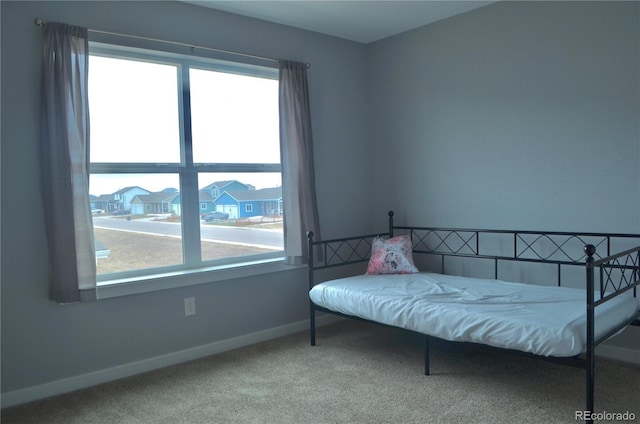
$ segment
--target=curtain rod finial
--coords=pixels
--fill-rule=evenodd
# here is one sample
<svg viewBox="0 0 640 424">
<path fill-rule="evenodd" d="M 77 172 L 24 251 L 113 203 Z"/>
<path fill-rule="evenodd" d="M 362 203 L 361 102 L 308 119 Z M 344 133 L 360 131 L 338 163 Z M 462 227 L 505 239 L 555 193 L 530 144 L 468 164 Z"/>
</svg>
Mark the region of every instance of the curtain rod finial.
<svg viewBox="0 0 640 424">
<path fill-rule="evenodd" d="M 46 21 L 41 18 L 37 18 L 34 20 L 34 24 L 37 26 L 43 27 L 46 23 Z"/>
</svg>

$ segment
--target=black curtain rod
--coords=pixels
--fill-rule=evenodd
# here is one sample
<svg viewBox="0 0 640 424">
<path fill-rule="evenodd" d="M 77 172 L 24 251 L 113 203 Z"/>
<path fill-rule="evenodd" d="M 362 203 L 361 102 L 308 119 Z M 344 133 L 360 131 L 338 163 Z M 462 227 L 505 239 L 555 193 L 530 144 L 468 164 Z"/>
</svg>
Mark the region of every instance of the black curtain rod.
<svg viewBox="0 0 640 424">
<path fill-rule="evenodd" d="M 125 34 L 92 29 L 88 29 L 89 32 L 108 35 L 130 38 L 147 41 L 157 42 L 195 49 L 201 49 L 221 53 L 235 55 L 250 58 L 270 61 L 275 62 L 279 62 L 279 60 L 273 58 L 253 55 L 213 48 L 201 46 L 197 46 L 184 43 L 146 37 Z M 48 22 L 41 18 L 37 18 L 33 21 L 36 26 L 42 27 Z M 310 64 L 306 62 L 306 68 L 310 68 Z"/>
</svg>

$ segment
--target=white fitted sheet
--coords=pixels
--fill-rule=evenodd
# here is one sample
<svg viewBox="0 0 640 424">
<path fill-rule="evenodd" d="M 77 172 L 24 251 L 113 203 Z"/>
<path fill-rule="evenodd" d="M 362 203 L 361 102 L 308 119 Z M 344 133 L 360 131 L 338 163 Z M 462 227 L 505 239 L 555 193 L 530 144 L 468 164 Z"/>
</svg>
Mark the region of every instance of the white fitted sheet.
<svg viewBox="0 0 640 424">
<path fill-rule="evenodd" d="M 314 304 L 333 311 L 411 330 L 451 341 L 463 341 L 528 352 L 544 356 L 570 357 L 586 351 L 586 297 L 585 290 L 559 287 L 551 287 L 429 273 L 387 275 L 362 275 L 323 282 L 313 287 L 309 295 Z M 631 296 L 621 295 L 596 307 L 595 333 L 597 338 L 638 313 L 638 301 Z"/>
</svg>

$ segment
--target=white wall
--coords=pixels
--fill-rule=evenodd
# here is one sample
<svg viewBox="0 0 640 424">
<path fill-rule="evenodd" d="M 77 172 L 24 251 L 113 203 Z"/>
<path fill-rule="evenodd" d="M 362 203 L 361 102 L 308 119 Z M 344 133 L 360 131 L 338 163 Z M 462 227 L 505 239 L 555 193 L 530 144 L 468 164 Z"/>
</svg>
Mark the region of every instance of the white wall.
<svg viewBox="0 0 640 424">
<path fill-rule="evenodd" d="M 499 2 L 368 46 L 370 125 L 374 195 L 372 222 L 394 208 L 399 223 L 451 227 L 640 233 L 640 42 L 640 3 L 636 2 Z M 637 359 L 640 348 L 640 328 L 630 328 L 616 343 Z"/>
<path fill-rule="evenodd" d="M 38 145 L 39 92 L 41 31 L 33 22 L 35 18 L 68 23 L 95 29 L 187 43 L 263 56 L 310 62 L 309 77 L 321 225 L 327 237 L 340 235 L 347 231 L 368 231 L 369 194 L 361 189 L 368 184 L 368 162 L 354 160 L 366 155 L 365 116 L 364 47 L 356 43 L 236 16 L 177 2 L 19 2 L 1 1 L 2 33 L 2 330 L 2 401 L 21 399 L 104 378 L 148 366 L 166 364 L 177 351 L 187 354 L 230 346 L 227 341 L 275 330 L 294 328 L 308 318 L 306 269 L 103 300 L 93 303 L 61 306 L 47 300 L 46 243 L 40 195 Z M 184 318 L 183 298 L 196 297 L 197 316 Z"/>
</svg>

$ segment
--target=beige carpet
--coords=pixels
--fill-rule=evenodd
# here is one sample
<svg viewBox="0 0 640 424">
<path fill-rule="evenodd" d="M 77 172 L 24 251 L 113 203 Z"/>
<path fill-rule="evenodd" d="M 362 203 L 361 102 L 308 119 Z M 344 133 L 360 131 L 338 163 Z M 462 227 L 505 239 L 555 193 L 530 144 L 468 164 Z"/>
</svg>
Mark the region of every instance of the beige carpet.
<svg viewBox="0 0 640 424">
<path fill-rule="evenodd" d="M 345 321 L 318 329 L 317 347 L 310 347 L 306 332 L 64 395 L 2 410 L 1 423 L 91 424 L 122 423 L 140 424 L 159 423 L 434 423 L 576 423 L 575 411 L 584 409 L 584 370 L 513 353 L 473 345 L 441 342 L 432 344 L 431 376 L 424 376 L 422 366 L 422 339 L 403 331 L 354 321 Z M 640 369 L 598 358 L 596 378 L 596 411 L 619 412 L 631 411 L 640 420 Z"/>
</svg>

